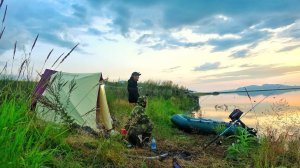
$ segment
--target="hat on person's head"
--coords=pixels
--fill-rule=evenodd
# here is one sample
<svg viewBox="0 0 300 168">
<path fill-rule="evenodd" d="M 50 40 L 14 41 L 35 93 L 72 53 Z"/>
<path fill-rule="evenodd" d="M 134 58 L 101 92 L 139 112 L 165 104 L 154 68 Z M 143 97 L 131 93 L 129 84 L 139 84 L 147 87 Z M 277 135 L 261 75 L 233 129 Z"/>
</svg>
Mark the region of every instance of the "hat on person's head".
<svg viewBox="0 0 300 168">
<path fill-rule="evenodd" d="M 133 72 L 131 76 L 140 76 L 142 74 L 138 72 Z"/>
</svg>

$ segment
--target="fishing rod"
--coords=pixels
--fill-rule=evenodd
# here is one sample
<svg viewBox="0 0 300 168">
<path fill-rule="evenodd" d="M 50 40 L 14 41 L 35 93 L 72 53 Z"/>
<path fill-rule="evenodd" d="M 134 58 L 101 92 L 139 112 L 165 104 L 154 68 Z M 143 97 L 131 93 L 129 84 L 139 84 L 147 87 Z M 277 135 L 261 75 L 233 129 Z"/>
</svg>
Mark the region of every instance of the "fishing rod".
<svg viewBox="0 0 300 168">
<path fill-rule="evenodd" d="M 245 90 L 250 101 L 252 107 L 253 109 L 253 103 L 250 95 L 246 87 L 244 87 Z M 254 112 L 255 116 L 255 117 L 257 121 L 257 114 L 255 113 Z"/>
<path fill-rule="evenodd" d="M 206 145 L 203 148 L 204 150 L 213 143 L 226 133 L 229 129 L 230 131 L 230 128 L 238 122 L 239 122 L 241 118 L 242 118 L 248 113 L 251 111 L 266 99 L 272 95 L 273 94 L 270 94 L 266 96 L 261 100 L 253 106 L 252 107 L 252 108 L 245 113 L 238 119 L 231 123 L 231 125 L 225 129 L 222 133 L 217 136 L 211 141 Z M 277 89 L 273 91 L 276 91 L 280 88 Z"/>
</svg>

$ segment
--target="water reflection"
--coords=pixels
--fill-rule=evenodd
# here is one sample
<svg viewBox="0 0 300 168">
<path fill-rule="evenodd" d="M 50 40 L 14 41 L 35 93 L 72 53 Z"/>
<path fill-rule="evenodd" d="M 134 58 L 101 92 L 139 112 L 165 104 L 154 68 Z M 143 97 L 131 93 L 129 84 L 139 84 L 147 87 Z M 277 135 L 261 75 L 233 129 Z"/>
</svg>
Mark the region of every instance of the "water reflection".
<svg viewBox="0 0 300 168">
<path fill-rule="evenodd" d="M 222 94 L 215 96 L 212 95 L 208 96 L 203 96 L 199 98 L 201 109 L 193 114 L 196 118 L 202 117 L 222 121 L 229 121 L 228 116 L 233 110 L 237 108 L 244 112 L 244 113 L 250 110 L 254 105 L 255 108 L 242 118 L 242 121 L 247 125 L 251 127 L 255 128 L 261 132 L 269 127 L 281 129 L 291 129 L 289 130 L 299 129 L 300 125 L 300 91 L 295 91 L 291 92 L 287 92 L 282 94 L 272 95 L 267 97 L 261 94 L 255 93 L 250 94 L 250 99 L 247 95 L 229 94 Z M 260 104 L 259 102 L 264 99 L 267 98 L 262 102 Z M 256 103 L 259 103 L 256 107 Z"/>
</svg>

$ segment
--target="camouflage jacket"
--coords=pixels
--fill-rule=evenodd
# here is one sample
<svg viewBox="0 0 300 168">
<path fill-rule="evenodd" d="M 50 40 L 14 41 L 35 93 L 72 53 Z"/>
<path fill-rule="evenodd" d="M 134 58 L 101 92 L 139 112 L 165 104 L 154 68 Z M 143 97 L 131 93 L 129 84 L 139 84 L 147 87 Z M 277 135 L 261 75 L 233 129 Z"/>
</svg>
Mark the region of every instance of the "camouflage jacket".
<svg viewBox="0 0 300 168">
<path fill-rule="evenodd" d="M 145 109 L 142 106 L 138 105 L 136 106 L 135 106 L 130 116 L 130 117 L 125 126 L 125 128 L 128 132 L 129 136 L 131 134 L 139 135 L 140 134 L 151 134 L 153 128 L 153 124 L 149 118 L 145 113 Z"/>
</svg>

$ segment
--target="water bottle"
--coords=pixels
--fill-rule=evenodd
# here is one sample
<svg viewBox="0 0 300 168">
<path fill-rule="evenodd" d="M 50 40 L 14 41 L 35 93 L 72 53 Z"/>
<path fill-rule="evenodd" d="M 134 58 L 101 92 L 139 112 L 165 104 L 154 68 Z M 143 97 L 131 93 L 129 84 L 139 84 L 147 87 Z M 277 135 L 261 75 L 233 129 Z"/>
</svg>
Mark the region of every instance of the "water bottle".
<svg viewBox="0 0 300 168">
<path fill-rule="evenodd" d="M 155 138 L 153 137 L 151 141 L 151 151 L 156 152 L 157 148 L 157 146 Z"/>
</svg>

